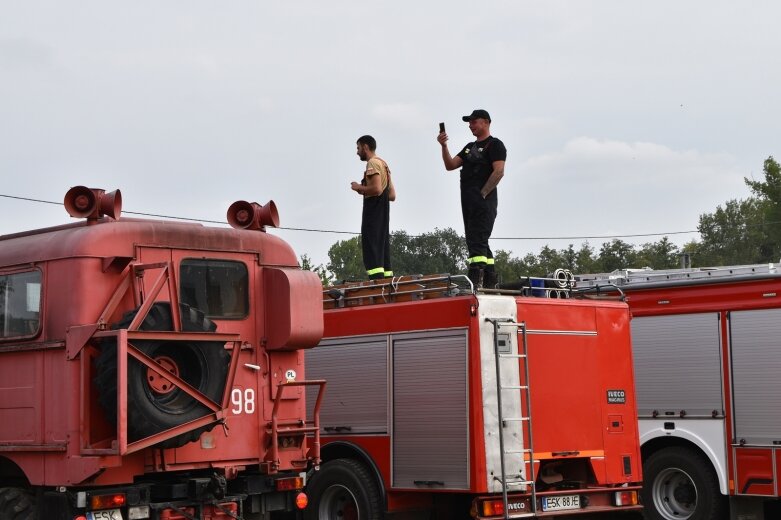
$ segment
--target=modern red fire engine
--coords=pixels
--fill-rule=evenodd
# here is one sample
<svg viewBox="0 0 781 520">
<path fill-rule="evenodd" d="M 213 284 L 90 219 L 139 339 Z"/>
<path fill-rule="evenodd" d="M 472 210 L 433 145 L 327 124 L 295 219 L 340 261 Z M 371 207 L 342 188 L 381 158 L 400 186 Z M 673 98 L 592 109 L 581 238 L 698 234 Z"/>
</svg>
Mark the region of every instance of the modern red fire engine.
<svg viewBox="0 0 781 520">
<path fill-rule="evenodd" d="M 539 280 L 512 290 L 475 291 L 463 276 L 402 277 L 330 287 L 324 291 L 325 335 L 320 345 L 306 354 L 308 376 L 328 380 L 328 394 L 321 412 L 322 466 L 312 474 L 306 489 L 311 502 L 303 517 L 312 520 L 400 518 L 513 518 L 637 510 L 641 475 L 627 306 L 623 302 L 571 298 L 568 290 L 531 289 Z M 534 297 L 537 293 L 559 298 Z"/>
<path fill-rule="evenodd" d="M 0 518 L 18 520 L 169 520 L 266 519 L 271 511 L 291 511 L 306 504 L 303 488 L 306 471 L 319 462 L 318 395 L 308 419 L 304 403 L 304 388 L 322 389 L 324 382 L 303 380 L 303 349 L 317 345 L 323 333 L 321 284 L 315 274 L 299 270 L 296 256 L 285 242 L 264 232 L 266 226 L 276 226 L 279 218 L 274 204 L 234 203 L 227 216 L 234 229 L 152 220 L 120 219 L 121 193 L 75 187 L 65 197 L 66 210 L 81 222 L 0 237 Z"/>
<path fill-rule="evenodd" d="M 643 498 L 647 518 L 669 520 L 734 518 L 744 520 L 773 519 L 781 517 L 781 448 L 781 415 L 778 411 L 781 395 L 781 271 L 773 264 L 726 267 L 664 270 L 629 269 L 603 274 L 578 276 L 578 285 L 608 293 L 619 290 L 626 294 L 632 315 L 632 335 L 645 483 Z"/>
</svg>

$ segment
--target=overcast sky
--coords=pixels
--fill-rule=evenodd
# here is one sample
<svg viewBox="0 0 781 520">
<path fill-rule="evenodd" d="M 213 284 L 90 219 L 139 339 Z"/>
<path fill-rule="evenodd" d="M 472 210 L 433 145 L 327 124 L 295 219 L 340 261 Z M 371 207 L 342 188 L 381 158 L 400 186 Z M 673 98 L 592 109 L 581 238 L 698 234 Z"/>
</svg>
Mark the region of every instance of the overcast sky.
<svg viewBox="0 0 781 520">
<path fill-rule="evenodd" d="M 369 133 L 378 140 L 378 154 L 390 164 L 399 194 L 391 212 L 391 229 L 417 234 L 451 226 L 462 234 L 457 172 L 445 173 L 436 139 L 438 121 L 446 122 L 453 154 L 472 137 L 460 116 L 482 107 L 492 113 L 492 134 L 505 142 L 508 153 L 492 247 L 523 255 L 547 243 L 558 249 L 592 236 L 695 231 L 699 215 L 730 199 L 749 196 L 743 176 L 761 178 L 763 160 L 779 151 L 781 66 L 781 3 L 768 1 L 482 1 L 193 1 L 0 1 L 0 194 L 60 202 L 69 187 L 79 185 L 122 190 L 124 210 L 221 221 L 233 200 L 276 201 L 283 227 L 358 232 L 362 199 L 349 189 L 364 169 L 354 152 L 357 137 Z M 0 234 L 71 221 L 61 206 L 0 197 Z M 350 235 L 275 229 L 300 253 L 325 264 L 329 245 Z M 698 237 L 696 233 L 669 236 L 677 245 Z M 623 239 L 636 244 L 661 239 L 661 235 Z M 506 240 L 512 237 L 548 237 L 542 240 Z M 591 238 L 595 247 L 609 239 Z"/>
</svg>

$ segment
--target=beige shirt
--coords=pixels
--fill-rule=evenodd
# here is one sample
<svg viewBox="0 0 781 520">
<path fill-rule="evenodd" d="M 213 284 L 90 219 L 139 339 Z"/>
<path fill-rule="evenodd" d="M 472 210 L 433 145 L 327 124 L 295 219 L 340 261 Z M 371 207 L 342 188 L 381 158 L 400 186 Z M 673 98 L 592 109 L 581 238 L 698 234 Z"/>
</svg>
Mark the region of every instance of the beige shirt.
<svg viewBox="0 0 781 520">
<path fill-rule="evenodd" d="M 380 175 L 381 186 L 383 191 L 388 187 L 388 177 L 389 173 L 387 165 L 382 159 L 377 156 L 375 156 L 367 161 L 366 171 L 364 173 L 364 178 L 368 184 L 368 177 L 375 175 Z"/>
</svg>

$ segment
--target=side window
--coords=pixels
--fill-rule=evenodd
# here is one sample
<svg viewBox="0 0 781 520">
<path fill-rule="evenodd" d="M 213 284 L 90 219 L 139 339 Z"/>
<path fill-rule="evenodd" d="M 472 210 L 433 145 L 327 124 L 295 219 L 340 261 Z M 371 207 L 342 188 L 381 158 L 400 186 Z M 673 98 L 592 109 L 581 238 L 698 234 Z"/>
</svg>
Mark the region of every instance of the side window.
<svg viewBox="0 0 781 520">
<path fill-rule="evenodd" d="M 181 262 L 180 269 L 180 301 L 202 311 L 208 316 L 214 318 L 240 319 L 248 316 L 248 272 L 244 263 L 234 261 L 211 259 L 186 259 Z"/>
<path fill-rule="evenodd" d="M 33 336 L 39 331 L 40 325 L 41 290 L 41 272 L 36 270 L 27 272 L 4 275 L 0 275 L 0 339 Z"/>
</svg>

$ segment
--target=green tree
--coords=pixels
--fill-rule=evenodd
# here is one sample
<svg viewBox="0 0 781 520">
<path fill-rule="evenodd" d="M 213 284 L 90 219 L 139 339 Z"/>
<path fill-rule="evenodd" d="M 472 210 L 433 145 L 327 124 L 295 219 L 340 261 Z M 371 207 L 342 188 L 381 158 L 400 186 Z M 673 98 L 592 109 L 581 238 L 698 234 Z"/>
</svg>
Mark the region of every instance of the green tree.
<svg viewBox="0 0 781 520">
<path fill-rule="evenodd" d="M 300 258 L 300 264 L 302 269 L 312 271 L 316 273 L 319 277 L 323 285 L 326 286 L 331 284 L 333 280 L 333 275 L 321 264 L 314 266 L 311 259 L 307 254 L 303 254 Z"/>
<path fill-rule="evenodd" d="M 338 241 L 330 247 L 328 252 L 329 262 L 326 268 L 333 274 L 334 280 L 358 280 L 366 278 L 366 272 L 362 262 L 361 238 L 357 236 L 346 240 Z"/>
<path fill-rule="evenodd" d="M 463 239 L 453 228 L 437 229 L 432 232 L 422 234 L 418 236 L 411 236 L 402 231 L 397 231 L 391 234 L 391 258 L 393 266 L 393 270 L 396 275 L 411 274 L 423 274 L 446 273 L 455 274 L 465 271 L 467 254 Z"/>
<path fill-rule="evenodd" d="M 540 277 L 546 274 L 540 264 L 537 256 L 530 253 L 521 258 L 512 257 L 508 251 L 504 250 L 497 250 L 494 254 L 496 269 L 500 282 L 511 282 L 529 276 L 535 276 Z"/>
<path fill-rule="evenodd" d="M 546 276 L 553 273 L 556 269 L 565 267 L 566 263 L 565 255 L 562 252 L 545 245 L 537 256 L 539 268 L 544 272 L 540 273 L 544 276 Z"/>
<path fill-rule="evenodd" d="M 447 273 L 456 274 L 466 270 L 466 250 L 463 239 L 451 228 L 446 228 L 416 236 L 411 236 L 403 231 L 396 231 L 391 234 L 391 262 L 394 275 Z M 327 267 L 336 280 L 350 280 L 365 279 L 366 275 L 362 260 L 362 254 L 360 236 L 334 243 L 328 251 L 329 262 Z"/>
<path fill-rule="evenodd" d="M 771 156 L 765 160 L 763 165 L 764 181 L 756 181 L 744 178 L 745 182 L 757 199 L 762 212 L 762 220 L 760 225 L 762 238 L 762 243 L 759 247 L 758 262 L 778 262 L 781 255 L 781 165 Z"/>
<path fill-rule="evenodd" d="M 677 246 L 670 242 L 666 236 L 657 242 L 643 244 L 637 252 L 635 267 L 650 267 L 654 269 L 670 269 L 678 267 L 679 263 L 679 250 Z"/>
<path fill-rule="evenodd" d="M 694 251 L 694 262 L 699 266 L 731 265 L 764 262 L 769 260 L 766 251 L 772 248 L 767 239 L 763 224 L 766 204 L 754 197 L 743 200 L 733 199 L 718 207 L 715 212 L 700 215 L 698 228 L 701 238 Z"/>
<path fill-rule="evenodd" d="M 610 242 L 606 242 L 602 244 L 595 267 L 598 267 L 598 272 L 611 272 L 617 269 L 624 269 L 635 265 L 637 256 L 633 246 L 619 239 L 614 239 Z"/>
<path fill-rule="evenodd" d="M 584 242 L 579 250 L 575 254 L 575 266 L 571 269 L 573 273 L 595 273 L 600 271 L 597 267 L 598 262 L 596 257 L 594 255 L 594 248 L 590 246 L 588 242 Z"/>
</svg>

